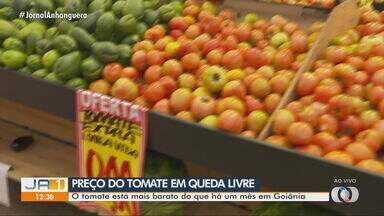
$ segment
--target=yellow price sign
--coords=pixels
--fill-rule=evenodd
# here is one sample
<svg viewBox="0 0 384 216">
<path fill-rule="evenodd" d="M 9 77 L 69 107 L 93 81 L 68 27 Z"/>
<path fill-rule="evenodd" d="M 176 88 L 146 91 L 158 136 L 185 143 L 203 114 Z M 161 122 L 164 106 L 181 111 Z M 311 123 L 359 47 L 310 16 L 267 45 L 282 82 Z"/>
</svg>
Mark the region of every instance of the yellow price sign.
<svg viewBox="0 0 384 216">
<path fill-rule="evenodd" d="M 147 109 L 118 99 L 83 90 L 79 90 L 76 94 L 76 120 L 77 132 L 78 154 L 78 171 L 80 177 L 142 177 L 143 173 L 147 130 Z M 103 215 L 123 215 L 127 216 L 139 215 L 139 208 L 138 203 L 132 202 L 87 202 L 80 205 L 84 209 L 97 212 Z"/>
</svg>

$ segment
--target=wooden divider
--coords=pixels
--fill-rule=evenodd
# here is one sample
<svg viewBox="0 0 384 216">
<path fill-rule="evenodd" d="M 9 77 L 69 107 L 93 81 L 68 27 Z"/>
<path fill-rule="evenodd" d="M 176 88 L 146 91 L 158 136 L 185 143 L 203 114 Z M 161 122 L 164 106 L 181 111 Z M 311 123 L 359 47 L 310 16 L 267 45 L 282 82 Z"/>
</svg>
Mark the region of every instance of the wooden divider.
<svg viewBox="0 0 384 216">
<path fill-rule="evenodd" d="M 323 54 L 329 43 L 331 39 L 340 34 L 356 26 L 358 23 L 360 15 L 356 0 L 347 0 L 334 8 L 322 29 L 317 39 L 309 51 L 303 63 L 299 69 L 296 73 L 290 85 L 284 94 L 280 102 L 270 117 L 264 128 L 259 135 L 257 139 L 264 140 L 269 136 L 272 125 L 277 111 L 281 109 L 294 99 L 294 91 L 297 84 L 303 72 L 309 71 L 311 68 L 313 63 Z"/>
</svg>

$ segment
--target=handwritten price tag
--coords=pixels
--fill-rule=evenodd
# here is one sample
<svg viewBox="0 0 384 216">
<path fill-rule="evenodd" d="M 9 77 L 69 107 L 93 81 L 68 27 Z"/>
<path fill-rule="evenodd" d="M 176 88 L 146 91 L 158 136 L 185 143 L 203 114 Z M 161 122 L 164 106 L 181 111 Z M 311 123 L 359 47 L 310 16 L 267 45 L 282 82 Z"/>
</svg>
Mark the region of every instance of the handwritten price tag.
<svg viewBox="0 0 384 216">
<path fill-rule="evenodd" d="M 95 93 L 83 90 L 79 90 L 76 94 L 76 111 L 78 154 L 78 170 L 79 176 L 86 177 L 141 177 L 143 174 L 143 169 L 146 143 L 147 127 L 147 110 L 131 103 Z M 97 212 L 104 215 L 139 215 L 139 210 L 138 203 L 130 202 L 99 202 L 82 204 L 82 208 Z"/>
</svg>

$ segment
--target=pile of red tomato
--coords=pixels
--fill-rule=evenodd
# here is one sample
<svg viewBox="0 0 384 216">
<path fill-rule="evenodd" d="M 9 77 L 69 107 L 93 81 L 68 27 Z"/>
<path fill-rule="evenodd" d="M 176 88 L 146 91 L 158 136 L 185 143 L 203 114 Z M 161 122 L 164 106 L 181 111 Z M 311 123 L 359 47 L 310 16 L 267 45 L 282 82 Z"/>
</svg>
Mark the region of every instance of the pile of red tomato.
<svg viewBox="0 0 384 216">
<path fill-rule="evenodd" d="M 238 23 L 234 14 L 231 10 L 224 10 L 218 11 L 213 3 L 208 1 L 200 5 L 195 1 L 190 0 L 185 2 L 183 16 L 175 17 L 171 20 L 166 27 L 158 25 L 147 30 L 143 40 L 133 46 L 133 53 L 130 67 L 124 67 L 115 63 L 106 66 L 103 73 L 103 79 L 90 83 L 90 90 L 130 101 L 153 109 L 160 112 L 174 115 L 178 118 L 196 122 L 208 127 L 217 128 L 251 137 L 256 137 L 281 99 L 282 95 L 288 87 L 307 51 L 314 38 L 309 38 L 306 33 L 302 31 L 297 23 L 291 22 L 279 15 L 273 17 L 269 20 L 262 19 L 253 13 L 247 15 Z"/>
<path fill-rule="evenodd" d="M 265 140 L 269 143 L 294 148 L 300 151 L 332 160 L 368 169 L 377 173 L 384 173 L 384 166 L 378 155 L 384 140 L 384 36 L 383 15 L 368 8 L 362 8 L 361 22 L 357 27 L 334 39 L 326 50 L 324 59 L 316 61 L 312 71 L 303 73 L 295 87 L 296 100 L 291 102 L 282 110 L 275 111 L 283 95 L 291 84 L 308 50 L 316 39 L 323 23 L 314 23 L 307 32 L 302 31 L 297 23 L 289 21 L 282 16 L 276 15 L 269 20 L 263 19 L 252 13 L 245 16 L 241 22 L 237 22 L 233 12 L 227 9 L 218 11 L 213 3 L 208 1 L 200 4 L 193 0 L 186 0 L 184 6 L 183 15 L 172 19 L 167 26 L 156 25 L 146 31 L 144 40 L 134 44 L 131 65 L 125 67 L 117 63 L 108 64 L 103 70 L 103 78 L 90 84 L 90 90 L 122 99 L 168 114 L 209 127 L 215 128 L 253 138 L 257 137 L 268 121 L 271 114 L 276 111 L 271 130 L 273 134 Z"/>
<path fill-rule="evenodd" d="M 357 27 L 334 39 L 325 51 L 324 59 L 316 61 L 313 67 L 313 71 L 303 73 L 295 89 L 297 99 L 288 104 L 285 109 L 277 111 L 272 128 L 274 134 L 266 140 L 279 145 L 292 147 L 300 151 L 328 159 L 363 168 L 379 173 L 384 174 L 384 167 L 380 152 L 384 143 L 384 14 L 363 7 L 360 23 Z"/>
</svg>

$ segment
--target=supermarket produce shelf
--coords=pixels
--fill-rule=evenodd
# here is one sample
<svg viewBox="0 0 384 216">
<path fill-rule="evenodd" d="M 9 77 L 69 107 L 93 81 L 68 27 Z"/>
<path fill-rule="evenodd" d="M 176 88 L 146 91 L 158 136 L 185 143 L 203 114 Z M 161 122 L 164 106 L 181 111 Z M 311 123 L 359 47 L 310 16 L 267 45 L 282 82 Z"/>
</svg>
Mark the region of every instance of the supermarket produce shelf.
<svg viewBox="0 0 384 216">
<path fill-rule="evenodd" d="M 246 138 L 216 130 L 204 128 L 196 124 L 178 120 L 173 117 L 150 111 L 148 116 L 149 126 L 149 137 L 148 144 L 150 149 L 184 160 L 190 161 L 234 176 L 256 176 L 262 184 L 279 191 L 295 191 L 299 190 L 308 192 L 330 191 L 335 186 L 334 179 L 353 178 L 357 180 L 357 186 L 360 192 L 360 198 L 358 202 L 352 205 L 338 204 L 332 202 L 320 204 L 348 214 L 363 214 L 369 212 L 379 214 L 384 199 L 379 188 L 384 188 L 384 177 L 363 171 L 354 167 L 346 166 L 299 153 L 292 150 L 275 147 L 258 140 Z M 74 120 L 74 91 L 68 88 L 52 84 L 45 81 L 25 76 L 11 70 L 0 68 L 0 97 L 67 119 Z"/>
</svg>

